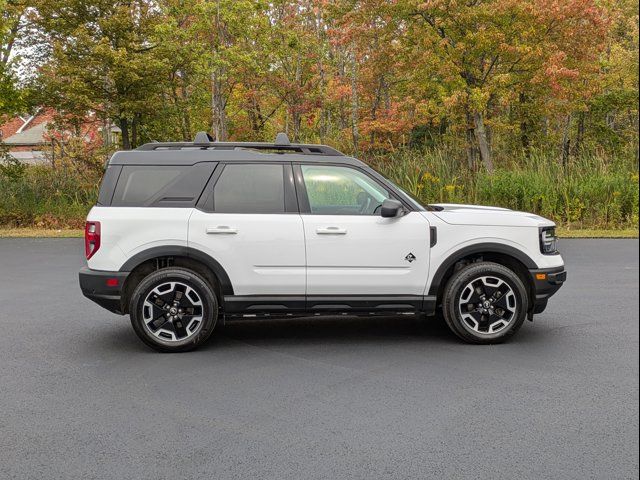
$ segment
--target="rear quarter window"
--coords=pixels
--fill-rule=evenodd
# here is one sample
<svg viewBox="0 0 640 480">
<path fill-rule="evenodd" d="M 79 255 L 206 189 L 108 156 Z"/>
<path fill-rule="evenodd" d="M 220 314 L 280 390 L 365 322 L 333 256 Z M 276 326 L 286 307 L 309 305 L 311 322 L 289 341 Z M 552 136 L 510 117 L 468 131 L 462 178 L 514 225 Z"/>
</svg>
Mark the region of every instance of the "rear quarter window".
<svg viewBox="0 0 640 480">
<path fill-rule="evenodd" d="M 116 184 L 122 167 L 119 165 L 115 165 L 111 166 L 108 166 L 103 176 L 98 197 L 97 204 L 101 206 L 107 206 L 111 204 L 111 202 Z"/>
<path fill-rule="evenodd" d="M 211 174 L 215 166 L 214 162 L 204 162 L 190 166 L 178 165 L 172 166 L 134 165 L 122 167 L 113 196 L 111 206 L 145 207 L 190 207 L 194 206 Z"/>
</svg>

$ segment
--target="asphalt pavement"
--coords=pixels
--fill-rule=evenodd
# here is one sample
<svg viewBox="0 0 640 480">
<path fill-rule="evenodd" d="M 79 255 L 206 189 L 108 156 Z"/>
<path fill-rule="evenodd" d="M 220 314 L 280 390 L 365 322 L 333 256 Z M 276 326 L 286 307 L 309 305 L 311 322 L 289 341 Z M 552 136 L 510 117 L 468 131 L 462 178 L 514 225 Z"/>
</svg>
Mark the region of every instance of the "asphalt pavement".
<svg viewBox="0 0 640 480">
<path fill-rule="evenodd" d="M 408 317 L 340 318 L 255 321 L 230 324 L 216 331 L 205 347 L 187 354 L 158 354 L 145 347 L 133 333 L 128 318 L 111 314 L 81 296 L 76 271 L 84 263 L 82 239 L 0 239 L 0 478 L 39 479 L 193 479 L 273 479 L 544 478 L 563 479 L 638 478 L 638 347 L 638 240 L 563 240 L 561 246 L 569 274 L 568 282 L 550 302 L 547 311 L 527 323 L 507 345 L 475 346 L 460 343 L 441 323 Z"/>
</svg>

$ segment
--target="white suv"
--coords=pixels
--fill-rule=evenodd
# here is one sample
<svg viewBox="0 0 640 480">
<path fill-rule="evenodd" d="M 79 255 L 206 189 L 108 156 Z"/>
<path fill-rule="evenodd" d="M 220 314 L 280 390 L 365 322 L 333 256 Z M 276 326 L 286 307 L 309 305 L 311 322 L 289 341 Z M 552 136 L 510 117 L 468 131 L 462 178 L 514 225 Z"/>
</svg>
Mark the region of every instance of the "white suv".
<svg viewBox="0 0 640 480">
<path fill-rule="evenodd" d="M 517 332 L 525 318 L 544 311 L 548 298 L 558 290 L 566 278 L 563 261 L 556 249 L 555 224 L 536 215 L 499 208 L 458 205 L 423 205 L 362 162 L 322 145 L 291 144 L 283 133 L 272 143 L 219 143 L 200 132 L 193 143 L 151 143 L 132 151 L 116 152 L 107 165 L 97 204 L 88 215 L 85 236 L 87 266 L 79 272 L 82 294 L 114 313 L 129 314 L 136 334 L 148 345 L 160 351 L 187 351 L 205 342 L 218 322 L 228 318 L 328 314 L 422 313 L 432 315 L 441 308 L 449 328 L 463 340 L 474 343 L 497 343 Z"/>
</svg>

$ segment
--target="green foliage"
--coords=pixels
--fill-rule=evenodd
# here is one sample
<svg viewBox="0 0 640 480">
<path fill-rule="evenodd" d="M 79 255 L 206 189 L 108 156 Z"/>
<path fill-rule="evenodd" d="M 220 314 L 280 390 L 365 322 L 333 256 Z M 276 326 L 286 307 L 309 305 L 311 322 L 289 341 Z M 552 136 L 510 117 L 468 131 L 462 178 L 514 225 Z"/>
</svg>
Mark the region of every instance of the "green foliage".
<svg viewBox="0 0 640 480">
<path fill-rule="evenodd" d="M 401 150 L 385 157 L 373 156 L 368 159 L 370 164 L 425 203 L 463 203 L 491 205 L 535 213 L 547 217 L 568 228 L 636 228 L 638 224 L 638 170 L 633 155 L 618 157 L 608 161 L 599 156 L 585 154 L 575 159 L 565 168 L 555 159 L 544 152 L 536 152 L 529 158 L 523 157 L 502 161 L 493 175 L 482 173 L 472 176 L 463 168 L 455 167 L 458 163 L 451 160 L 451 154 L 443 147 L 423 151 Z"/>
<path fill-rule="evenodd" d="M 24 176 L 27 166 L 23 163 L 8 154 L 4 145 L 0 142 L 0 176 L 13 180 L 19 180 Z"/>
<path fill-rule="evenodd" d="M 637 0 L 397 0 L 277 1 L 225 0 L 0 0 L 4 14 L 0 19 L 0 115 L 24 110 L 29 103 L 51 107 L 61 114 L 60 122 L 79 123 L 91 109 L 104 124 L 112 122 L 121 127 L 121 147 L 129 148 L 150 140 L 190 140 L 199 129 L 212 132 L 220 139 L 271 140 L 278 131 L 286 131 L 294 141 L 326 143 L 361 155 L 423 201 L 485 203 L 538 212 L 568 226 L 635 226 L 638 220 L 637 170 L 638 154 L 638 4 Z M 0 172 L 2 222 L 38 224 L 50 207 L 53 217 L 78 222 L 74 212 L 84 211 L 95 194 L 96 175 L 106 152 L 85 152 L 81 145 L 60 141 L 53 156 L 55 170 L 4 164 Z M 15 46 L 21 44 L 31 67 L 32 82 L 17 78 Z M 74 181 L 85 186 L 73 190 Z"/>
<path fill-rule="evenodd" d="M 552 219 L 566 228 L 638 228 L 638 171 L 632 156 L 619 157 L 609 161 L 594 155 L 584 155 L 574 160 L 566 170 L 551 160 L 545 152 L 538 152 L 530 158 L 511 159 L 507 170 L 505 161 L 501 161 L 495 173 L 472 175 L 457 163 L 451 161 L 451 154 L 444 146 L 420 151 L 405 149 L 384 155 L 370 155 L 364 160 L 424 203 L 463 203 L 492 205 L 536 213 Z M 88 211 L 95 203 L 102 170 L 97 167 L 88 169 L 85 165 L 98 165 L 98 160 L 91 161 L 77 156 L 59 158 L 56 167 L 44 166 L 15 167 L 2 164 L 0 171 L 0 225 L 16 226 L 67 227 L 81 228 Z M 354 195 L 345 192 L 351 204 Z"/>
<path fill-rule="evenodd" d="M 70 170 L 55 170 L 47 166 L 29 166 L 23 175 L 17 178 L 7 176 L 0 172 L 0 191 L 4 192 L 0 197 L 0 224 L 11 226 L 34 226 L 52 228 L 67 227 L 80 228 L 83 224 L 89 209 L 94 205 L 97 197 L 98 183 L 86 183 Z"/>
<path fill-rule="evenodd" d="M 637 148 L 638 110 L 638 4 L 633 0 L 487 0 L 472 2 L 460 0 L 337 1 L 163 0 L 38 0 L 28 12 L 30 28 L 21 30 L 31 41 L 27 56 L 40 57 L 35 91 L 41 93 L 40 101 L 71 117 L 93 110 L 122 128 L 122 145 L 127 149 L 148 140 L 187 140 L 204 128 L 221 139 L 266 140 L 285 130 L 293 140 L 328 143 L 348 151 L 391 149 L 411 145 L 456 144 L 458 159 L 465 151 L 472 170 L 480 157 L 491 171 L 491 158 L 514 150 L 542 148 L 575 155 L 582 150 L 604 149 L 617 154 L 631 144 Z M 6 33 L 24 11 L 24 0 L 0 0 L 14 8 Z M 0 90 L 0 102 L 17 98 Z"/>
<path fill-rule="evenodd" d="M 15 60 L 13 53 L 14 47 L 21 34 L 23 33 L 24 23 L 22 20 L 26 7 L 26 2 L 22 0 L 0 0 L 0 11 L 2 11 L 2 15 L 0 15 L 0 121 L 3 115 L 12 115 L 19 111 L 24 107 L 24 102 L 22 97 L 22 93 L 17 86 L 17 79 L 12 67 Z"/>
<path fill-rule="evenodd" d="M 171 53 L 164 48 L 163 38 L 158 35 L 166 18 L 154 3 L 145 0 L 125 1 L 97 0 L 89 2 L 82 0 L 42 0 L 37 3 L 37 12 L 34 16 L 34 23 L 51 46 L 51 55 L 43 67 L 37 81 L 41 91 L 41 103 L 51 107 L 68 117 L 86 115 L 86 111 L 94 111 L 116 123 L 122 131 L 123 148 L 130 148 L 139 142 L 140 129 L 146 118 L 158 114 L 157 101 L 170 81 Z"/>
<path fill-rule="evenodd" d="M 34 226 L 48 228 L 70 227 L 75 228 L 82 227 L 88 211 L 96 203 L 106 152 L 100 150 L 88 149 L 85 143 L 72 141 L 63 148 L 56 147 L 45 152 L 50 163 L 43 165 L 28 165 L 19 162 L 6 155 L 0 164 L 0 225 L 15 227 Z"/>
</svg>

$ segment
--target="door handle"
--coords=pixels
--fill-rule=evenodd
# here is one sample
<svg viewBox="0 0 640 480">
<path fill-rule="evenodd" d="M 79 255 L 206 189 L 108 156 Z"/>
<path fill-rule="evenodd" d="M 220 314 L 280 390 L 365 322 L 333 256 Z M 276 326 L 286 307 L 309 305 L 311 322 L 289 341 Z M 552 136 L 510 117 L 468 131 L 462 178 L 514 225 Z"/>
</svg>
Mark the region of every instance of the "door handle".
<svg viewBox="0 0 640 480">
<path fill-rule="evenodd" d="M 237 234 L 238 230 L 235 228 L 230 226 L 224 225 L 216 225 L 218 226 L 211 227 L 207 227 L 206 232 L 208 234 Z"/>
<path fill-rule="evenodd" d="M 316 229 L 316 233 L 322 235 L 345 235 L 348 231 L 344 228 L 339 227 L 335 226 L 329 226 L 327 227 L 319 227 Z"/>
</svg>

